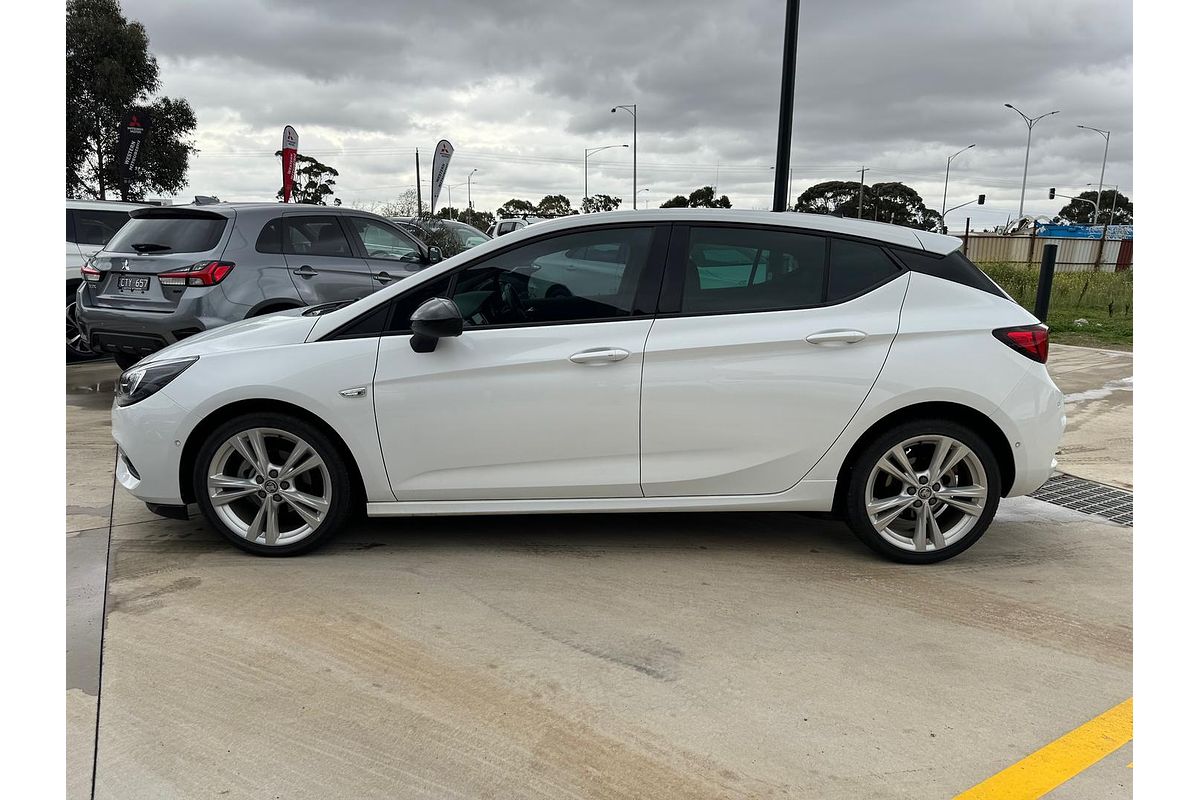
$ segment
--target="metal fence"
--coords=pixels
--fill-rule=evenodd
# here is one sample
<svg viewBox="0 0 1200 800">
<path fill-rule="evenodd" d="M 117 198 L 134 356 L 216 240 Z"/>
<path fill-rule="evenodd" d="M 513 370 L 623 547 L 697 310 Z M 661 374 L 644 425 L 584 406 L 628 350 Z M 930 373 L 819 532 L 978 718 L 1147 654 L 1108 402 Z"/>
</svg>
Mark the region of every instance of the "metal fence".
<svg viewBox="0 0 1200 800">
<path fill-rule="evenodd" d="M 1114 240 L 1022 236 L 1010 236 L 988 233 L 971 233 L 964 241 L 964 253 L 974 262 L 1003 262 L 1028 264 L 1032 268 L 1040 264 L 1043 248 L 1048 244 L 1058 244 L 1056 272 L 1074 272 L 1097 271 L 1111 272 L 1132 269 L 1132 239 Z"/>
</svg>

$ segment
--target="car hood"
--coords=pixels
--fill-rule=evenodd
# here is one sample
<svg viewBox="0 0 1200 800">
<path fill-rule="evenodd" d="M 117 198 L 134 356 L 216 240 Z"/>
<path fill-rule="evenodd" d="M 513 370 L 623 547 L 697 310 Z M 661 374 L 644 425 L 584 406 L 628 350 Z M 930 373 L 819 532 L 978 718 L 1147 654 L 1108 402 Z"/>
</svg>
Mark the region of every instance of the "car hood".
<svg viewBox="0 0 1200 800">
<path fill-rule="evenodd" d="M 270 314 L 239 321 L 203 332 L 171 345 L 147 358 L 147 362 L 233 351 L 300 343 L 305 342 L 319 316 L 302 316 L 306 309 L 300 308 Z"/>
</svg>

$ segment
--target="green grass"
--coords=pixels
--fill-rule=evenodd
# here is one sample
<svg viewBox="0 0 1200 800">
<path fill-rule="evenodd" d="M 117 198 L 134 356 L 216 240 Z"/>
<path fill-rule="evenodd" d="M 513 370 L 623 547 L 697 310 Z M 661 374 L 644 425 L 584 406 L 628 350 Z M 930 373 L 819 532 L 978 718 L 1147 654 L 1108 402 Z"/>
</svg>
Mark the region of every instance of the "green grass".
<svg viewBox="0 0 1200 800">
<path fill-rule="evenodd" d="M 1052 287 L 1048 321 L 1052 342 L 1131 350 L 1133 339 L 1133 272 L 1129 270 L 1117 273 L 1091 272 L 1056 273 Z M 1039 271 L 1037 267 L 1031 268 L 1019 263 L 985 262 L 978 265 L 1017 301 L 1032 312 L 1035 304 Z M 1077 319 L 1087 319 L 1088 325 L 1074 325 Z"/>
</svg>

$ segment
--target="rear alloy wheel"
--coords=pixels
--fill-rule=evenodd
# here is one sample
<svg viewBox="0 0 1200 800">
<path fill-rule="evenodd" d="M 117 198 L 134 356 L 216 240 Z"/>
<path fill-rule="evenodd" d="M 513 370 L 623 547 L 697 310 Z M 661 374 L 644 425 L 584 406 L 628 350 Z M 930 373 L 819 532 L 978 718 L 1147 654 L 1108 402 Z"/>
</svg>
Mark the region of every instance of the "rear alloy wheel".
<svg viewBox="0 0 1200 800">
<path fill-rule="evenodd" d="M 237 546 L 258 555 L 294 555 L 311 549 L 341 526 L 349 508 L 351 485 L 340 454 L 324 434 L 301 420 L 284 415 L 256 414 L 235 419 L 215 431 L 202 447 L 194 469 L 194 492 L 205 518 Z"/>
<path fill-rule="evenodd" d="M 85 340 L 79 327 L 76 314 L 77 307 L 75 292 L 68 292 L 66 299 L 66 358 L 68 362 L 84 360 L 95 356 Z"/>
<path fill-rule="evenodd" d="M 948 559 L 966 550 L 983 535 L 994 516 L 1000 497 L 1000 477 L 996 459 L 988 445 L 968 428 L 953 422 L 928 420 L 906 423 L 881 436 L 864 450 L 853 468 L 848 493 L 848 520 L 855 533 L 874 550 L 894 560 L 909 563 L 930 563 Z"/>
</svg>

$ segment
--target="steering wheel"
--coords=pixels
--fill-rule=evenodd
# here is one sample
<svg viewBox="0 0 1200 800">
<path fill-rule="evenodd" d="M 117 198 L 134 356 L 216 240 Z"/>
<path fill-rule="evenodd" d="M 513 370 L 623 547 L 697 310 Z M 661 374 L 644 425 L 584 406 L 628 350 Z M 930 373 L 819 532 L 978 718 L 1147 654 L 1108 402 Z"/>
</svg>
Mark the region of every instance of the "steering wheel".
<svg viewBox="0 0 1200 800">
<path fill-rule="evenodd" d="M 500 282 L 500 298 L 502 307 L 504 312 L 513 314 L 518 317 L 521 321 L 527 321 L 528 318 L 524 310 L 521 306 L 519 298 L 511 283 L 504 282 Z"/>
</svg>

